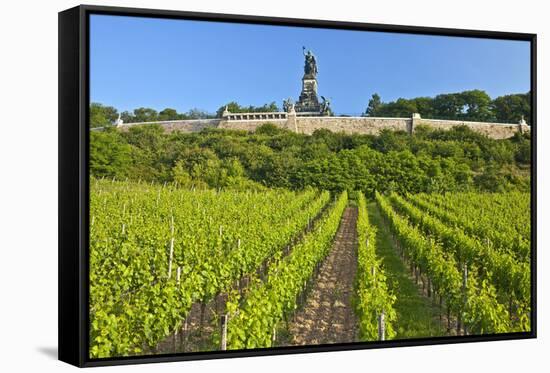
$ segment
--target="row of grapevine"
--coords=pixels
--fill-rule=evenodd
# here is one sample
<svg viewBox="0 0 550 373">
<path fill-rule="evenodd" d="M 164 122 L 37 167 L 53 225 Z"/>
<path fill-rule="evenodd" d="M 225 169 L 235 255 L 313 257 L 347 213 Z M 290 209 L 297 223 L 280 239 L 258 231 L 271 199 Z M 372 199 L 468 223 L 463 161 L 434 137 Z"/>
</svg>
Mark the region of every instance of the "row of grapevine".
<svg viewBox="0 0 550 373">
<path fill-rule="evenodd" d="M 492 223 L 487 223 L 483 220 L 479 221 L 475 219 L 475 216 L 471 216 L 463 211 L 459 212 L 451 212 L 433 203 L 428 202 L 427 200 L 419 195 L 411 195 L 407 198 L 418 207 L 439 219 L 447 225 L 457 226 L 464 230 L 464 232 L 481 240 L 487 245 L 494 245 L 497 250 L 504 250 L 512 255 L 520 261 L 524 261 L 528 262 L 530 259 L 530 239 L 526 240 L 518 232 L 506 232 L 496 229 Z M 503 219 L 498 215 L 493 217 L 493 221 Z M 510 198 L 510 204 L 514 204 L 514 200 Z"/>
<path fill-rule="evenodd" d="M 227 303 L 227 310 L 229 317 L 227 333 L 227 348 L 234 349 L 271 347 L 273 342 L 274 336 L 279 323 L 288 319 L 296 309 L 299 296 L 305 289 L 315 270 L 331 249 L 333 239 L 338 229 L 342 215 L 346 207 L 348 197 L 345 191 L 338 198 L 327 213 L 317 221 L 312 231 L 305 235 L 300 243 L 295 246 L 290 254 L 269 268 L 269 274 L 265 282 L 259 282 L 252 286 L 249 291 L 242 300 L 238 294 L 233 295 Z"/>
<path fill-rule="evenodd" d="M 389 199 L 398 209 L 403 212 L 412 223 L 416 225 L 426 234 L 432 236 L 443 244 L 446 251 L 453 254 L 459 268 L 466 266 L 471 273 L 476 273 L 480 278 L 485 279 L 496 289 L 499 301 L 508 305 L 508 312 L 514 317 L 513 326 L 522 331 L 529 329 L 530 301 L 530 264 L 525 262 L 519 262 L 506 252 L 499 251 L 489 245 L 484 244 L 481 240 L 467 235 L 458 227 L 450 226 L 443 223 L 438 219 L 423 212 L 396 194 L 392 194 Z"/>
<path fill-rule="evenodd" d="M 510 192 L 504 193 L 470 193 L 424 194 L 419 194 L 419 197 L 427 201 L 451 212 L 466 215 L 478 226 L 487 226 L 497 231 L 505 233 L 509 236 L 516 235 L 520 235 L 524 240 L 528 241 L 531 236 L 530 215 L 531 193 Z"/>
<path fill-rule="evenodd" d="M 396 298 L 388 289 L 386 282 L 386 277 L 380 261 L 377 258 L 375 249 L 376 237 L 376 229 L 369 222 L 366 200 L 364 194 L 358 193 L 357 201 L 358 207 L 357 232 L 358 240 L 358 263 L 356 279 L 356 290 L 357 294 L 356 309 L 359 319 L 360 339 L 364 341 L 393 338 L 395 334 L 393 323 L 396 319 L 396 313 L 393 307 Z M 382 332 L 381 323 L 384 327 Z"/>
<path fill-rule="evenodd" d="M 504 306 L 498 302 L 495 288 L 486 280 L 478 278 L 475 271 L 469 273 L 465 270 L 461 271 L 453 255 L 445 251 L 441 244 L 412 225 L 410 221 L 396 212 L 387 198 L 377 193 L 376 199 L 382 214 L 389 223 L 390 229 L 396 237 L 406 257 L 417 267 L 419 271 L 427 276 L 434 292 L 444 299 L 450 314 L 456 315 L 457 319 L 463 322 L 468 333 L 478 334 L 513 332 L 508 312 Z"/>
<path fill-rule="evenodd" d="M 90 353 L 93 358 L 136 354 L 142 352 L 144 347 L 151 348 L 181 325 L 192 305 L 197 302 L 207 302 L 222 292 L 229 292 L 243 276 L 253 276 L 268 259 L 281 254 L 331 199 L 328 193 L 309 190 L 300 193 L 278 190 L 266 192 L 240 192 L 192 191 L 168 187 L 141 185 L 94 180 L 92 184 L 90 206 L 91 211 L 90 234 Z"/>
</svg>

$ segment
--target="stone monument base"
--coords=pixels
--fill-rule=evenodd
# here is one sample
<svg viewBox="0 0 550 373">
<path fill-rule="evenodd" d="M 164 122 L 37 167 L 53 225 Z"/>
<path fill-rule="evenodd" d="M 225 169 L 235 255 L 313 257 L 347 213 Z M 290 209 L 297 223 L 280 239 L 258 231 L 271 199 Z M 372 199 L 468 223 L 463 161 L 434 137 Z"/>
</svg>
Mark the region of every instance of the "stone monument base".
<svg viewBox="0 0 550 373">
<path fill-rule="evenodd" d="M 295 106 L 296 113 L 315 113 L 319 114 L 321 111 L 321 106 L 318 100 L 317 93 L 317 81 L 315 77 L 305 74 L 302 80 L 302 90 L 300 95 L 298 101 Z"/>
</svg>

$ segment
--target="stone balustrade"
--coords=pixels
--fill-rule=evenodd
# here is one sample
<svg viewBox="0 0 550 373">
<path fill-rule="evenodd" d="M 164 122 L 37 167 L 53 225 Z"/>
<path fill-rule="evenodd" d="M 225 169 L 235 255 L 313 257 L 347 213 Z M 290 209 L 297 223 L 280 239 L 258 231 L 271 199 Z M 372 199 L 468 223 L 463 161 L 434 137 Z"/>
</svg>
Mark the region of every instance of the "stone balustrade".
<svg viewBox="0 0 550 373">
<path fill-rule="evenodd" d="M 255 121 L 260 120 L 286 120 L 288 113 L 284 112 L 272 112 L 258 113 L 254 112 L 250 113 L 232 113 L 225 111 L 223 117 L 224 120 L 230 121 L 247 120 L 251 120 Z"/>
</svg>

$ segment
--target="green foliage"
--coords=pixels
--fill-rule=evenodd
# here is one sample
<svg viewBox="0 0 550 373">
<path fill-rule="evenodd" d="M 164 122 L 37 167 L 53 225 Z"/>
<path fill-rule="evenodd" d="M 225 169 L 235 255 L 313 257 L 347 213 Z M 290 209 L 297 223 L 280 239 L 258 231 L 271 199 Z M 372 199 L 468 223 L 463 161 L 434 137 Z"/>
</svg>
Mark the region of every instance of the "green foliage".
<svg viewBox="0 0 550 373">
<path fill-rule="evenodd" d="M 398 315 L 393 325 L 396 332 L 396 339 L 427 337 L 434 337 L 446 335 L 444 326 L 437 317 L 440 311 L 438 306 L 434 304 L 433 300 L 427 298 L 419 293 L 418 286 L 410 273 L 410 263 L 403 262 L 403 248 L 396 240 L 392 232 L 387 229 L 387 224 L 375 202 L 369 204 L 369 218 L 372 224 L 378 227 L 376 237 L 376 253 L 382 261 L 387 284 L 392 293 L 396 295 L 396 300 L 393 307 Z"/>
<path fill-rule="evenodd" d="M 530 139 L 527 139 L 523 137 L 519 137 L 519 139 L 516 146 L 517 146 L 514 156 L 516 161 L 517 162 L 521 164 L 527 164 L 527 165 L 531 164 L 531 144 Z"/>
<path fill-rule="evenodd" d="M 487 122 L 494 121 L 496 118 L 492 110 L 491 103 L 491 99 L 485 91 L 477 90 L 468 91 L 462 92 L 461 97 L 464 108 L 461 116 L 464 120 L 473 121 L 480 121 Z"/>
<path fill-rule="evenodd" d="M 458 93 L 441 94 L 434 97 L 420 97 L 409 99 L 400 98 L 395 101 L 387 102 L 382 102 L 379 95 L 375 93 L 369 101 L 365 115 L 375 117 L 408 117 L 415 113 L 420 113 L 423 118 L 493 122 L 518 123 L 522 116 L 527 120 L 530 116 L 530 94 L 516 94 L 497 97 L 493 101 L 483 90 L 471 90 Z"/>
<path fill-rule="evenodd" d="M 504 293 L 511 289 L 503 290 L 501 286 L 507 286 L 509 277 L 502 278 L 495 274 L 501 272 L 500 263 L 497 258 L 501 254 L 488 251 L 483 245 L 473 246 L 475 241 L 471 237 L 464 235 L 454 236 L 458 231 L 433 219 L 427 223 L 431 216 L 424 214 L 417 215 L 414 209 L 404 200 L 394 195 L 389 199 L 377 193 L 376 198 L 381 211 L 389 222 L 391 228 L 409 260 L 423 273 L 429 277 L 436 293 L 444 299 L 450 312 L 461 317 L 470 333 L 477 334 L 512 332 L 520 330 L 528 330 L 528 322 L 523 321 L 529 313 L 528 308 L 518 307 L 520 313 L 519 322 L 511 322 L 511 316 L 504 304 L 508 297 L 504 298 L 497 291 Z M 487 260 L 478 268 L 476 260 Z M 466 282 L 463 274 L 464 268 L 468 269 Z M 398 205 L 399 213 L 391 204 Z M 513 292 L 508 295 L 514 297 L 518 293 Z M 512 262 L 511 267 L 518 264 Z"/>
<path fill-rule="evenodd" d="M 116 108 L 109 106 L 105 106 L 99 103 L 91 103 L 90 108 L 89 117 L 90 115 L 90 128 L 103 127 L 107 127 L 113 124 L 118 117 L 118 112 Z"/>
<path fill-rule="evenodd" d="M 176 109 L 170 108 L 166 108 L 158 112 L 154 109 L 141 107 L 133 110 L 132 112 L 127 111 L 121 112 L 121 118 L 124 123 L 154 122 L 161 121 L 183 120 L 190 119 L 199 119 L 212 118 L 215 116 L 201 109 L 194 108 L 184 113 L 178 113 Z"/>
<path fill-rule="evenodd" d="M 469 279 L 477 278 L 486 281 L 486 292 L 494 295 L 494 301 L 503 304 L 518 304 L 522 311 L 517 315 L 519 319 L 527 317 L 530 305 L 529 282 L 530 273 L 529 256 L 530 252 L 529 237 L 524 241 L 518 239 L 517 232 L 507 234 L 504 246 L 494 244 L 503 241 L 490 241 L 489 237 L 496 237 L 492 234 L 472 236 L 466 233 L 459 222 L 465 219 L 472 221 L 483 221 L 481 217 L 473 212 L 486 206 L 491 210 L 491 205 L 501 201 L 505 202 L 498 211 L 494 211 L 490 216 L 495 221 L 499 216 L 505 225 L 511 221 L 510 216 L 505 209 L 511 210 L 515 214 L 529 212 L 529 205 L 525 201 L 526 195 L 512 194 L 489 196 L 481 196 L 477 194 L 456 194 L 450 198 L 450 202 L 459 200 L 462 206 L 461 210 L 453 215 L 438 213 L 444 216 L 445 221 L 416 207 L 405 199 L 396 195 L 391 195 L 390 200 L 397 210 L 407 216 L 408 220 L 413 224 L 424 234 L 442 244 L 446 252 L 452 254 L 454 258 L 460 267 L 467 266 Z M 522 329 L 522 325 L 511 323 L 510 327 Z M 468 209 L 469 201 L 476 205 L 475 209 Z M 502 228 L 495 228 L 494 221 L 491 231 Z M 510 246 L 515 241 L 518 246 Z"/>
<path fill-rule="evenodd" d="M 430 215 L 439 219 L 447 225 L 460 227 L 467 234 L 482 239 L 487 239 L 500 248 L 505 250 L 521 261 L 528 261 L 530 254 L 530 225 L 529 206 L 530 202 L 529 193 L 513 193 L 502 194 L 458 193 L 440 195 L 430 194 L 409 195 L 409 201 Z"/>
<path fill-rule="evenodd" d="M 253 278 L 263 263 L 272 258 L 281 257 L 282 253 L 329 201 L 330 194 L 309 189 L 298 193 L 284 190 L 272 190 L 259 192 L 241 191 L 190 190 L 171 184 L 165 186 L 92 179 L 90 201 L 90 356 L 95 358 L 134 355 L 142 352 L 143 347 L 153 348 L 163 339 L 182 325 L 193 303 L 210 301 L 217 295 L 231 291 L 236 280 L 247 276 Z"/>
<path fill-rule="evenodd" d="M 382 267 L 381 262 L 377 257 L 375 249 L 376 237 L 376 229 L 370 225 L 368 218 L 366 199 L 362 193 L 357 193 L 358 218 L 357 223 L 358 253 L 358 265 L 356 277 L 356 290 L 357 296 L 356 305 L 356 309 L 359 319 L 360 339 L 366 341 L 379 340 L 378 326 L 380 315 L 384 313 L 385 325 L 385 338 L 390 339 L 394 338 L 396 333 L 393 326 L 397 316 L 393 306 L 396 300 L 396 296 L 391 294 L 386 283 L 386 276 Z"/>
<path fill-rule="evenodd" d="M 263 112 L 276 112 L 280 111 L 280 109 L 275 102 L 268 103 L 261 106 L 255 106 L 251 105 L 247 106 L 240 106 L 236 101 L 232 101 L 222 106 L 216 111 L 216 117 L 221 117 L 223 112 L 227 106 L 227 110 L 232 113 L 242 113 Z"/>
<path fill-rule="evenodd" d="M 167 121 L 181 119 L 179 115 L 175 109 L 169 108 L 167 108 L 159 112 L 155 120 L 163 121 Z"/>
<path fill-rule="evenodd" d="M 158 112 L 155 110 L 151 108 L 146 108 L 142 107 L 140 108 L 134 109 L 132 122 L 151 122 L 159 120 L 158 117 Z"/>
<path fill-rule="evenodd" d="M 379 111 L 382 104 L 380 96 L 376 93 L 374 93 L 369 101 L 368 106 L 365 112 L 365 116 L 372 116 L 370 117 L 376 116 Z"/>
<path fill-rule="evenodd" d="M 199 188 L 228 188 L 239 185 L 259 189 L 263 187 L 282 187 L 292 189 L 300 189 L 310 186 L 330 191 L 357 190 L 373 197 L 375 190 L 387 193 L 394 191 L 400 193 L 466 191 L 470 190 L 493 191 L 528 191 L 530 186 L 528 168 L 530 161 L 531 142 L 528 136 L 519 134 L 508 140 L 493 140 L 462 125 L 446 131 L 420 127 L 413 137 L 403 132 L 386 130 L 377 136 L 337 133 L 326 130 L 317 130 L 310 136 L 298 134 L 280 128 L 272 124 L 265 124 L 254 133 L 238 131 L 210 129 L 199 133 L 165 133 L 159 125 L 132 126 L 128 130 L 92 131 L 90 161 L 91 175 L 98 177 L 127 177 L 132 180 L 163 182 L 177 181 L 182 185 Z M 235 175 L 235 166 L 239 171 Z"/>
<path fill-rule="evenodd" d="M 228 349 L 243 349 L 271 347 L 273 340 L 273 332 L 283 320 L 288 320 L 297 308 L 298 297 L 304 290 L 316 267 L 328 253 L 332 245 L 332 240 L 335 235 L 348 200 L 346 191 L 331 205 L 331 209 L 316 222 L 313 230 L 305 235 L 300 243 L 294 246 L 290 254 L 275 262 L 269 269 L 269 273 L 266 281 L 254 284 L 243 299 L 237 296 L 228 301 L 228 310 L 232 310 L 228 327 Z"/>
<path fill-rule="evenodd" d="M 256 190 L 261 190 L 266 188 L 264 186 L 251 180 L 246 177 L 244 169 L 238 158 L 228 158 L 221 160 L 212 150 L 196 147 L 185 149 L 179 155 L 171 172 L 173 181 L 184 187 L 191 187 L 200 189 L 213 188 L 240 188 Z"/>
<path fill-rule="evenodd" d="M 121 139 L 121 134 L 113 129 L 102 131 L 90 131 L 90 173 L 96 177 L 113 177 L 122 178 L 132 174 L 132 147 L 127 143 Z"/>
<path fill-rule="evenodd" d="M 202 119 L 213 118 L 216 116 L 215 115 L 204 110 L 202 110 L 198 108 L 193 108 L 189 110 L 184 114 L 180 114 L 180 118 L 178 119 Z"/>
<path fill-rule="evenodd" d="M 531 101 L 530 92 L 525 94 L 519 94 L 507 95 L 496 98 L 492 103 L 493 112 L 495 112 L 496 120 L 500 122 L 511 123 L 518 123 L 522 117 L 529 123 L 531 114 L 530 99 Z"/>
<path fill-rule="evenodd" d="M 284 130 L 279 127 L 275 125 L 270 123 L 266 123 L 258 127 L 254 132 L 258 135 L 263 135 L 272 136 L 279 135 L 284 133 Z"/>
</svg>

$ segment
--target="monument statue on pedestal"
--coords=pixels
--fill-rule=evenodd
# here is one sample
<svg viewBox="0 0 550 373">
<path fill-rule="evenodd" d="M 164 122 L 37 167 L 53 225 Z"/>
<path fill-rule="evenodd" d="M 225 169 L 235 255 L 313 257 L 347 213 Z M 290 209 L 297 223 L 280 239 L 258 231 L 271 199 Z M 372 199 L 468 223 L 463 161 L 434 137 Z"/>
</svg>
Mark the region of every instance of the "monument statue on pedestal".
<svg viewBox="0 0 550 373">
<path fill-rule="evenodd" d="M 305 58 L 304 71 L 304 75 L 302 79 L 302 90 L 298 101 L 295 105 L 296 112 L 301 113 L 307 113 L 310 115 L 317 115 L 321 114 L 321 106 L 317 94 L 317 81 L 316 77 L 318 70 L 316 58 L 309 49 L 306 53 L 306 48 L 303 46 L 303 54 Z"/>
<path fill-rule="evenodd" d="M 305 75 L 311 75 L 315 78 L 318 72 L 316 61 L 316 59 L 311 50 L 308 50 L 306 54 L 305 49 L 305 47 L 303 47 L 303 53 L 305 57 L 305 62 L 304 71 Z"/>
</svg>

